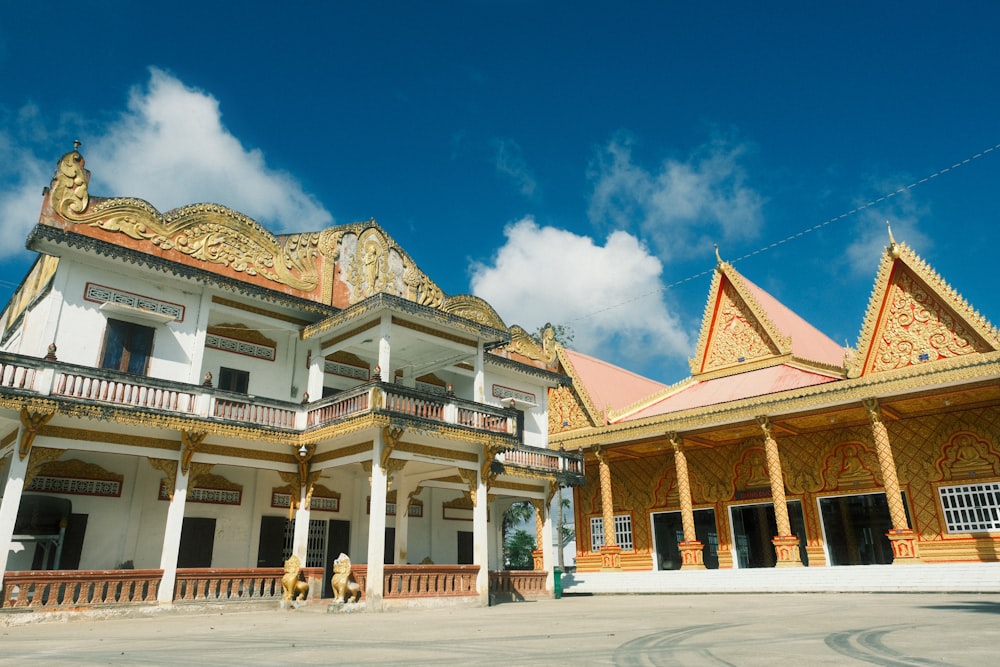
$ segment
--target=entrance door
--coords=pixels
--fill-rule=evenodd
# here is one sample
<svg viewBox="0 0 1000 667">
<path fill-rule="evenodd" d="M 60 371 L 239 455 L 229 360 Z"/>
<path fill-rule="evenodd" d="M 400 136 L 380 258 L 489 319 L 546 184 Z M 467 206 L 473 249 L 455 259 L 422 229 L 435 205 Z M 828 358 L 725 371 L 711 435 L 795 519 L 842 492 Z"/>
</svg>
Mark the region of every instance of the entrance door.
<svg viewBox="0 0 1000 667">
<path fill-rule="evenodd" d="M 681 512 L 653 513 L 653 524 L 658 570 L 679 570 L 683 562 L 678 544 L 684 539 Z M 696 537 L 703 545 L 703 561 L 707 569 L 718 569 L 718 540 L 714 509 L 704 509 L 694 511 Z"/>
<path fill-rule="evenodd" d="M 332 581 L 332 570 L 333 562 L 339 557 L 341 553 L 350 555 L 350 521 L 342 520 L 329 520 L 329 526 L 327 534 L 327 540 L 326 561 L 323 578 L 323 598 L 333 598 Z"/>
<path fill-rule="evenodd" d="M 773 503 L 736 506 L 730 508 L 737 568 L 754 568 L 775 567 L 776 557 L 774 546 L 771 541 L 777 534 L 776 520 Z M 805 532 L 800 501 L 792 501 L 787 504 L 792 533 L 799 538 L 800 559 L 804 565 L 808 565 L 808 558 L 805 546 Z"/>
<path fill-rule="evenodd" d="M 206 518 L 184 517 L 182 526 L 177 563 L 177 568 L 208 568 L 212 566 L 212 556 L 213 552 L 216 522 L 215 518 Z"/>
<path fill-rule="evenodd" d="M 886 533 L 893 527 L 885 493 L 833 497 L 819 500 L 828 554 L 832 565 L 892 564 L 893 559 L 892 549 Z"/>
<path fill-rule="evenodd" d="M 292 522 L 284 517 L 262 516 L 258 552 L 257 567 L 283 567 L 285 558 L 285 551 L 286 533 Z"/>
<path fill-rule="evenodd" d="M 457 564 L 473 564 L 474 560 L 474 532 L 470 531 L 457 531 L 457 541 L 458 547 L 457 560 Z"/>
</svg>

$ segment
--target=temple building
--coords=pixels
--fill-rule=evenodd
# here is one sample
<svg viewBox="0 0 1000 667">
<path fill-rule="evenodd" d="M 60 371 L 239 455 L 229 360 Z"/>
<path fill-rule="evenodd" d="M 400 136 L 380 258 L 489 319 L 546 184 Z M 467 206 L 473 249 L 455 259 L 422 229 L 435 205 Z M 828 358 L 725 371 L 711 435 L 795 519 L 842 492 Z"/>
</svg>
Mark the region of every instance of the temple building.
<svg viewBox="0 0 1000 667">
<path fill-rule="evenodd" d="M 341 553 L 348 555 L 370 608 L 408 597 L 462 597 L 477 605 L 488 603 L 490 570 L 503 570 L 501 520 L 510 503 L 528 501 L 537 509 L 536 577 L 539 590 L 552 591 L 553 548 L 549 503 L 557 487 L 583 483 L 583 457 L 549 448 L 548 392 L 571 381 L 560 370 L 550 328 L 538 340 L 518 326 L 508 326 L 487 302 L 470 295 L 447 296 L 374 220 L 276 237 L 251 218 L 217 204 L 198 204 L 162 213 L 141 199 L 91 197 L 88 172 L 78 147 L 61 158 L 26 246 L 40 255 L 0 316 L 0 572 L 4 606 L 84 606 L 91 604 L 241 598 L 272 595 L 284 561 L 294 554 L 329 594 L 330 567 Z"/>
<path fill-rule="evenodd" d="M 806 566 L 817 567 L 920 562 L 997 561 L 1000 556 L 1000 342 L 994 328 L 905 244 L 895 242 L 890 231 L 856 349 L 841 347 L 719 258 L 712 281 L 690 377 L 668 387 L 574 351 L 559 350 L 560 367 L 573 381 L 552 390 L 550 398 L 550 445 L 586 453 L 586 482 L 574 494 L 578 571 L 657 570 Z"/>
</svg>

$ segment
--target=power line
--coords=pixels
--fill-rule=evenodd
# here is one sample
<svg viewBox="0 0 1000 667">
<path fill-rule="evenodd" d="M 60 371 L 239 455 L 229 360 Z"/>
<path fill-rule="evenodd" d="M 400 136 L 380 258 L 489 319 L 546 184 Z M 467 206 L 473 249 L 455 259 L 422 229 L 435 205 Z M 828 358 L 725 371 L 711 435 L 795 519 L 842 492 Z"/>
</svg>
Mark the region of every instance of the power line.
<svg viewBox="0 0 1000 667">
<path fill-rule="evenodd" d="M 960 161 L 913 182 L 824 221 L 736 258 L 727 263 L 733 264 L 763 253 L 832 224 L 848 218 L 926 183 L 934 179 L 971 163 L 999 149 L 1000 142 Z M 714 268 L 705 270 L 625 300 L 568 320 L 568 323 L 579 321 L 616 309 L 634 302 L 679 286 L 710 274 L 714 271 Z"/>
</svg>

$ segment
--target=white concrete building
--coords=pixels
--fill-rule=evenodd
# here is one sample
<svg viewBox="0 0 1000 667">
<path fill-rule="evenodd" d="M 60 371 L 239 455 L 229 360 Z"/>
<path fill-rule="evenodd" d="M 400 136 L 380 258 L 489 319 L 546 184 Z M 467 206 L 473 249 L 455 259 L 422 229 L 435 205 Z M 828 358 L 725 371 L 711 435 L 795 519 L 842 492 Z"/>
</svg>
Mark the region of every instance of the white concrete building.
<svg viewBox="0 0 1000 667">
<path fill-rule="evenodd" d="M 62 157 L 27 245 L 40 256 L 0 317 L 0 574 L 11 582 L 16 573 L 58 571 L 150 572 L 138 597 L 165 603 L 198 595 L 197 572 L 210 567 L 223 579 L 271 572 L 293 553 L 328 580 L 331 562 L 343 551 L 355 565 L 371 608 L 408 593 L 421 571 L 452 580 L 418 593 L 488 601 L 488 570 L 502 567 L 501 516 L 511 502 L 529 499 L 542 511 L 538 544 L 552 545 L 548 505 L 557 485 L 582 483 L 582 457 L 548 449 L 548 390 L 563 382 L 551 337 L 538 342 L 519 327 L 508 327 L 488 304 L 473 296 L 447 296 L 373 220 L 277 238 L 248 217 L 218 205 L 198 204 L 162 214 L 140 199 L 90 197 L 84 159 L 76 148 Z M 538 567 L 550 576 L 555 556 L 547 545 Z M 12 605 L 12 587 L 4 585 L 3 604 Z"/>
</svg>

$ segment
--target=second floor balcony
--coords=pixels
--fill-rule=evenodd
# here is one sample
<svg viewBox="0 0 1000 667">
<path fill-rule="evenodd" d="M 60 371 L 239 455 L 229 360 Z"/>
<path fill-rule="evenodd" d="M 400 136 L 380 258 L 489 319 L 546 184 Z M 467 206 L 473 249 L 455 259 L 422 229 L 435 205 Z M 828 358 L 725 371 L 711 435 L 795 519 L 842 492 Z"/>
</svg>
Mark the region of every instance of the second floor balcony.
<svg viewBox="0 0 1000 667">
<path fill-rule="evenodd" d="M 119 410 L 185 417 L 211 422 L 286 432 L 290 435 L 305 435 L 366 415 L 377 414 L 418 425 L 432 426 L 441 425 L 478 432 L 486 432 L 505 441 L 504 451 L 498 455 L 495 464 L 553 478 L 566 487 L 583 484 L 583 459 L 581 455 L 526 446 L 518 438 L 516 411 L 479 403 L 448 394 L 441 394 L 379 381 L 372 381 L 314 402 L 298 403 L 239 394 L 209 387 L 63 363 L 55 360 L 0 353 L 0 395 L 50 398 L 70 409 L 75 406 L 89 406 L 98 414 L 105 410 Z"/>
</svg>

